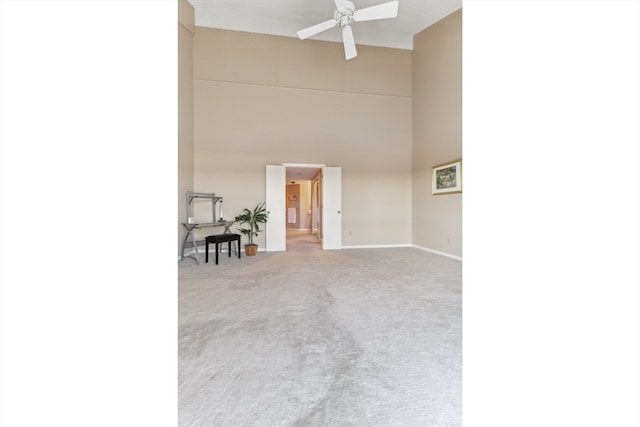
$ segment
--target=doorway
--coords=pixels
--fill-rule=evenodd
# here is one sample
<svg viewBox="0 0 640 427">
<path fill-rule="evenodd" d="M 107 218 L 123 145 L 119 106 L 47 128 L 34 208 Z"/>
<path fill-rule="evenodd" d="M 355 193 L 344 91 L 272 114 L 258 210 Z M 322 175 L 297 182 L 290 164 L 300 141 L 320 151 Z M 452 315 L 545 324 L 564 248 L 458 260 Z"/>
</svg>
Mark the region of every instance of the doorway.
<svg viewBox="0 0 640 427">
<path fill-rule="evenodd" d="M 311 231 L 314 236 L 319 240 L 321 240 L 322 233 L 321 232 L 321 208 L 320 210 L 321 202 L 320 198 L 321 196 L 321 181 L 319 177 L 317 177 L 312 180 L 311 186 L 312 184 L 312 200 L 311 207 L 312 211 L 311 216 Z"/>
<path fill-rule="evenodd" d="M 318 197 L 321 169 L 317 168 L 308 168 L 302 171 L 297 168 L 286 167 L 286 250 L 304 252 L 318 250 L 322 250 L 321 234 L 319 233 L 320 221 Z"/>
<path fill-rule="evenodd" d="M 287 251 L 287 231 L 292 239 L 295 235 L 307 234 L 318 242 L 322 249 L 340 249 L 342 238 L 341 203 L 341 168 L 310 164 L 266 165 L 266 198 L 269 220 L 266 225 L 266 251 Z"/>
</svg>

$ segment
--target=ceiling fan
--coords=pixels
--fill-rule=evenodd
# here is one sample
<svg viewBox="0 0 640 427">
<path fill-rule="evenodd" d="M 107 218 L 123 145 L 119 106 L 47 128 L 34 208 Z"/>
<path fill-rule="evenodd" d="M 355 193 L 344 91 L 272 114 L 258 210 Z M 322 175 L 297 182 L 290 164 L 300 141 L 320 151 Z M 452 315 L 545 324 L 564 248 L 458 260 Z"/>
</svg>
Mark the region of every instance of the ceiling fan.
<svg viewBox="0 0 640 427">
<path fill-rule="evenodd" d="M 334 27 L 339 24 L 341 28 L 346 60 L 354 58 L 357 54 L 355 42 L 350 24 L 356 22 L 392 18 L 397 17 L 398 7 L 398 1 L 393 1 L 362 9 L 356 10 L 354 5 L 351 1 L 345 0 L 335 0 L 336 8 L 333 19 L 329 20 L 301 30 L 297 32 L 298 37 L 302 40 Z"/>
</svg>

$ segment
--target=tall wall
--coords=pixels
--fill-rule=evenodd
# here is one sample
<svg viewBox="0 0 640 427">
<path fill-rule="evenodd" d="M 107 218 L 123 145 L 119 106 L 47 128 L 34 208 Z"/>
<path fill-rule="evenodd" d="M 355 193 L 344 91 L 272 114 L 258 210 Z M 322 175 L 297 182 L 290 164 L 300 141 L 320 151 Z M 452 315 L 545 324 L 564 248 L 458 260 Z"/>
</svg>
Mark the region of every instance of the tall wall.
<svg viewBox="0 0 640 427">
<path fill-rule="evenodd" d="M 178 196 L 178 215 L 179 223 L 186 222 L 186 192 L 193 188 L 194 171 L 193 116 L 193 34 L 195 30 L 194 19 L 194 10 L 187 0 L 178 0 L 178 7 Z M 178 251 L 181 252 L 181 244 L 185 231 L 181 225 L 177 223 L 178 229 Z"/>
<path fill-rule="evenodd" d="M 422 247 L 462 257 L 462 194 L 431 195 L 431 179 L 432 167 L 462 158 L 462 9 L 455 12 L 417 34 L 414 38 L 413 65 L 413 135 L 412 168 L 413 196 L 412 235 L 413 244 Z M 464 173 L 464 160 L 462 169 Z"/>
<path fill-rule="evenodd" d="M 411 84 L 411 51 L 363 46 L 358 46 L 359 57 L 345 61 L 342 44 L 196 27 L 194 39 L 194 191 L 213 192 L 224 197 L 225 216 L 230 218 L 246 207 L 252 207 L 265 200 L 265 165 L 288 163 L 323 164 L 342 167 L 343 246 L 411 244 Z M 264 233 L 256 241 L 264 247 Z"/>
</svg>

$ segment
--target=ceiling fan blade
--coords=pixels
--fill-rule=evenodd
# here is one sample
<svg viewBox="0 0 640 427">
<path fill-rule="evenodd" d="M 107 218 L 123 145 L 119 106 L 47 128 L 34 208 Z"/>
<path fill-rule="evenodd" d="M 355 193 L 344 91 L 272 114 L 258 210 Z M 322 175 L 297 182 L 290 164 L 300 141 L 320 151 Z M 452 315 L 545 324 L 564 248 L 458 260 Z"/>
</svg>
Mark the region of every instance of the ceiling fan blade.
<svg viewBox="0 0 640 427">
<path fill-rule="evenodd" d="M 341 11 L 345 9 L 347 4 L 345 0 L 335 0 L 335 3 L 337 10 Z"/>
<path fill-rule="evenodd" d="M 398 11 L 398 2 L 397 0 L 358 10 L 353 13 L 353 20 L 357 22 L 372 20 L 391 18 L 396 18 Z"/>
<path fill-rule="evenodd" d="M 357 52 L 352 30 L 350 26 L 347 25 L 342 27 L 343 45 L 344 43 L 345 56 L 347 60 L 351 59 L 357 56 Z"/>
<path fill-rule="evenodd" d="M 298 37 L 302 40 L 324 31 L 333 27 L 337 24 L 337 20 L 331 19 L 329 20 L 301 30 L 297 32 Z"/>
</svg>

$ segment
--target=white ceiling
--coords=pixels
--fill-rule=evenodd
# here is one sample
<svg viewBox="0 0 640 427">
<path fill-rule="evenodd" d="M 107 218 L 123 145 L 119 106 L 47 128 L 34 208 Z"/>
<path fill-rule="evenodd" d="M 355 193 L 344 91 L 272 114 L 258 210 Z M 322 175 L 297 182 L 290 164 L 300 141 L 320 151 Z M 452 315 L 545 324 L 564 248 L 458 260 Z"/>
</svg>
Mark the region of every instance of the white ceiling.
<svg viewBox="0 0 640 427">
<path fill-rule="evenodd" d="M 328 20 L 332 18 L 335 8 L 334 0 L 188 0 L 195 9 L 195 26 L 284 36 L 297 38 L 297 31 Z M 413 50 L 413 36 L 429 26 L 462 7 L 462 0 L 399 0 L 398 14 L 396 18 L 353 23 L 352 27 L 356 44 Z M 311 39 L 338 42 L 342 42 L 340 29 L 336 27 L 316 35 Z M 357 10 L 387 2 L 389 0 L 352 0 Z"/>
</svg>

